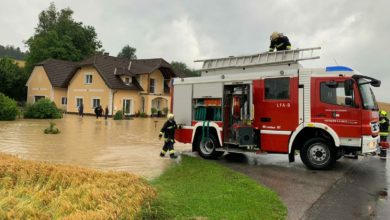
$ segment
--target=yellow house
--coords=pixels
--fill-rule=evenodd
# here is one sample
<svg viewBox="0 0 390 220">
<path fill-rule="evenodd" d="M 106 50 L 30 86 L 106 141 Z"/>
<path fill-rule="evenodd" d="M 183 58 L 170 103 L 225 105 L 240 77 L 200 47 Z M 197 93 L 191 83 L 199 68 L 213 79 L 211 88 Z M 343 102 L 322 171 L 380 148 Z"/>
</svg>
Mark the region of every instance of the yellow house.
<svg viewBox="0 0 390 220">
<path fill-rule="evenodd" d="M 73 113 L 77 113 L 80 105 L 83 103 L 84 113 L 90 114 L 94 114 L 94 108 L 99 105 L 104 109 L 108 108 L 109 116 L 119 110 L 123 111 L 125 115 L 134 115 L 138 113 L 143 113 L 150 115 L 159 111 L 162 113 L 169 109 L 171 100 L 169 94 L 169 82 L 175 75 L 169 63 L 162 59 L 144 59 L 132 60 L 114 57 L 106 55 L 95 55 L 85 60 L 75 64 L 74 68 L 68 68 L 68 72 L 64 71 L 62 74 L 64 81 L 65 89 L 60 92 L 58 87 L 54 86 L 51 79 L 45 68 L 45 64 L 55 62 L 52 60 L 44 61 L 42 65 L 36 65 L 27 84 L 28 88 L 28 102 L 32 102 L 37 99 L 44 96 L 51 99 L 59 106 L 64 106 L 64 110 Z M 58 67 L 57 71 L 64 67 L 64 65 Z M 62 104 L 65 99 L 65 105 Z"/>
<path fill-rule="evenodd" d="M 58 108 L 66 110 L 67 102 L 67 83 L 68 79 L 71 74 L 77 67 L 77 63 L 66 61 L 51 59 L 49 59 L 35 65 L 33 70 L 26 84 L 27 88 L 27 103 L 33 103 L 39 99 L 44 98 L 50 99 L 55 102 Z"/>
</svg>

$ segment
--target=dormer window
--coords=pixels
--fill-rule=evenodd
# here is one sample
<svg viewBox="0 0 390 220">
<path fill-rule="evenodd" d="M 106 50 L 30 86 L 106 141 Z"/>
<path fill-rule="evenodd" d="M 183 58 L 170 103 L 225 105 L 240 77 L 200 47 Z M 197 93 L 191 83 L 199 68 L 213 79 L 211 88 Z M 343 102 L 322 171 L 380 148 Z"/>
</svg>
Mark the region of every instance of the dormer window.
<svg viewBox="0 0 390 220">
<path fill-rule="evenodd" d="M 130 77 L 125 77 L 124 80 L 126 85 L 129 85 L 130 83 Z"/>
</svg>

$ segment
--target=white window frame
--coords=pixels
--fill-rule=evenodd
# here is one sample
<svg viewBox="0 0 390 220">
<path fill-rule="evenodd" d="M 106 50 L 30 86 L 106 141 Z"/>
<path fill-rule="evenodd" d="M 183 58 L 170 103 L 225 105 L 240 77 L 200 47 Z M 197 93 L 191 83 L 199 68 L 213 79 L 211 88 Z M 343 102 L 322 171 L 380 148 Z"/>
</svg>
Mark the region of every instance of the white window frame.
<svg viewBox="0 0 390 220">
<path fill-rule="evenodd" d="M 65 96 L 66 97 L 62 96 L 61 98 L 61 102 L 62 106 L 66 106 L 67 104 L 67 97 Z M 65 104 L 64 102 L 65 99 Z"/>
<path fill-rule="evenodd" d="M 126 85 L 129 85 L 132 81 L 130 77 L 124 77 L 124 81 Z"/>
<path fill-rule="evenodd" d="M 101 98 L 99 97 L 92 97 L 91 100 L 91 105 L 93 110 L 95 107 L 98 107 L 96 106 L 94 106 L 94 100 L 99 100 L 99 105 L 101 105 Z"/>
<path fill-rule="evenodd" d="M 121 110 L 122 110 L 124 115 L 133 115 L 133 109 L 134 103 L 132 99 L 130 98 L 126 98 L 126 97 L 122 99 L 122 105 Z M 125 100 L 129 100 L 130 102 L 130 107 L 129 111 L 130 111 L 129 113 L 125 113 L 124 109 L 123 108 L 123 104 Z"/>
<path fill-rule="evenodd" d="M 152 78 L 150 78 L 149 81 L 149 91 L 150 93 L 156 93 L 156 79 Z M 152 90 L 151 87 L 152 89 L 151 83 L 153 79 L 153 92 L 152 91 Z"/>
<path fill-rule="evenodd" d="M 78 101 L 78 99 L 81 99 L 83 104 L 84 104 L 84 98 L 80 96 L 76 96 L 75 98 L 76 102 L 75 100 L 76 108 L 79 108 Z"/>
<path fill-rule="evenodd" d="M 33 97 L 34 98 L 34 103 L 37 102 L 39 99 L 45 99 L 46 97 L 45 95 L 35 95 Z M 42 97 L 37 100 L 36 100 L 36 97 Z M 43 97 L 43 98 L 42 98 Z"/>
<path fill-rule="evenodd" d="M 93 80 L 93 75 L 89 73 L 88 73 L 84 75 L 84 83 L 87 84 L 92 84 Z"/>
</svg>

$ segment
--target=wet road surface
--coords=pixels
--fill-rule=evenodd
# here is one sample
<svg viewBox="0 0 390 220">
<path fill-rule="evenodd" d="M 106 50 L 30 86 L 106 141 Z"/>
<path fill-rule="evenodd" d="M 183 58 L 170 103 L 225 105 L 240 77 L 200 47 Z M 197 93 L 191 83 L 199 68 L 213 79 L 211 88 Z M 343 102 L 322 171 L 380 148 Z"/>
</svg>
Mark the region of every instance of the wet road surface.
<svg viewBox="0 0 390 220">
<path fill-rule="evenodd" d="M 334 186 L 317 201 L 313 205 L 305 214 L 303 219 L 341 219 L 345 220 L 366 219 L 390 219 L 389 211 L 390 207 L 389 203 L 385 195 L 387 191 L 387 179 L 386 170 L 387 162 L 376 157 L 366 159 L 358 162 L 358 165 L 353 166 L 345 175 L 336 182 Z"/>
<path fill-rule="evenodd" d="M 0 152 L 17 155 L 25 159 L 29 159 L 81 166 L 106 170 L 126 171 L 143 176 L 149 179 L 160 175 L 164 170 L 168 166 L 173 162 L 168 157 L 160 159 L 159 155 L 163 142 L 158 140 L 159 131 L 165 120 L 164 118 L 136 118 L 133 120 L 124 120 L 116 121 L 111 119 L 105 120 L 102 118 L 97 119 L 91 116 L 87 116 L 80 118 L 75 115 L 64 115 L 64 119 L 50 120 L 19 120 L 8 122 L 0 121 Z M 48 127 L 50 121 L 54 121 L 61 132 L 60 134 L 52 135 L 44 134 L 43 130 Z M 177 143 L 174 148 L 179 151 L 191 150 L 190 145 L 186 145 Z"/>
<path fill-rule="evenodd" d="M 220 161 L 220 163 L 232 169 L 245 174 L 252 178 L 256 181 L 276 191 L 288 209 L 287 219 L 390 219 L 389 211 L 390 207 L 387 197 L 379 197 L 378 193 L 389 186 L 389 166 L 386 161 L 382 161 L 377 157 L 361 157 L 357 160 L 342 158 L 338 161 L 332 170 L 324 171 L 315 171 L 307 169 L 300 160 L 299 156 L 296 157 L 296 162 L 289 164 L 287 155 L 278 155 L 232 154 L 227 154 Z"/>
</svg>

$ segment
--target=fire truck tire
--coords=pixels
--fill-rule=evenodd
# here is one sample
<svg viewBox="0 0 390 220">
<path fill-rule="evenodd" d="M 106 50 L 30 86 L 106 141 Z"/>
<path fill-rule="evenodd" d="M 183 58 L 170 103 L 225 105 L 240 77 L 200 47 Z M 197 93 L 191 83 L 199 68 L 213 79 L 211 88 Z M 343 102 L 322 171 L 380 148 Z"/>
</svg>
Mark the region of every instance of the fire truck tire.
<svg viewBox="0 0 390 220">
<path fill-rule="evenodd" d="M 217 159 L 222 156 L 224 152 L 218 151 L 215 150 L 220 147 L 220 145 L 217 137 L 215 137 L 215 135 L 211 133 L 209 136 L 210 137 L 203 140 L 199 138 L 198 137 L 199 143 L 196 145 L 199 146 L 198 150 L 199 154 L 202 158 L 209 159 Z"/>
<path fill-rule="evenodd" d="M 300 152 L 300 156 L 302 161 L 308 168 L 316 170 L 324 170 L 328 169 L 335 163 L 336 159 L 337 153 L 334 147 L 326 140 L 322 138 L 315 138 L 308 140 L 304 145 Z"/>
<path fill-rule="evenodd" d="M 337 149 L 336 151 L 336 155 L 335 159 L 336 161 L 340 159 L 344 154 L 343 150 L 341 149 Z"/>
</svg>

